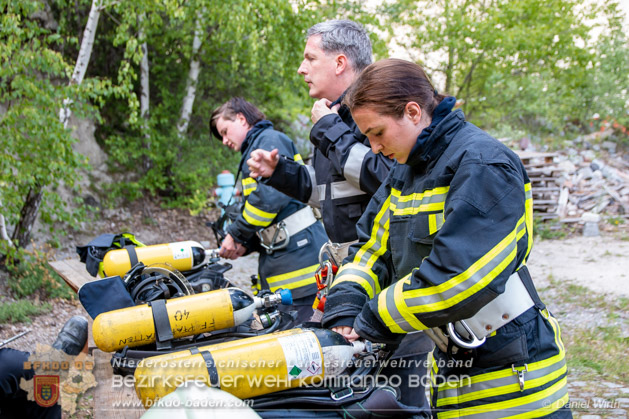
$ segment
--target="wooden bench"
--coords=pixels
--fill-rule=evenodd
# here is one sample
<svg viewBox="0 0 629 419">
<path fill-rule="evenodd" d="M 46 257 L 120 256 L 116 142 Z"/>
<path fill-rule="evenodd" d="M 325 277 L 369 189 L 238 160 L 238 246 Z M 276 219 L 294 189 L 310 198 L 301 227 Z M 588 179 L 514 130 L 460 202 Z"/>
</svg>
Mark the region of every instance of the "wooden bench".
<svg viewBox="0 0 629 419">
<path fill-rule="evenodd" d="M 107 419 L 120 418 L 139 418 L 146 411 L 141 405 L 132 385 L 118 385 L 121 380 L 116 380 L 116 388 L 114 383 L 113 369 L 110 364 L 111 354 L 98 349 L 93 341 L 92 330 L 92 319 L 89 319 L 88 338 L 88 352 L 93 355 L 95 363 L 93 373 L 98 384 L 94 390 L 93 406 L 94 410 L 94 417 Z M 52 261 L 48 263 L 56 273 L 76 292 L 84 284 L 95 279 L 86 270 L 85 265 L 77 259 L 69 259 L 58 261 Z M 131 383 L 128 378 L 126 383 Z"/>
</svg>

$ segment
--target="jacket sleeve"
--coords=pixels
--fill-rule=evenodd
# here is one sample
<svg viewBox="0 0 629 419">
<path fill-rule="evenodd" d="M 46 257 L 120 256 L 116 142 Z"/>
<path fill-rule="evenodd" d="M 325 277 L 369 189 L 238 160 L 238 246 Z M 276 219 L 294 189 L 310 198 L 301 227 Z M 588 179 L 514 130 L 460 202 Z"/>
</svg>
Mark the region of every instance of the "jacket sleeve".
<svg viewBox="0 0 629 419">
<path fill-rule="evenodd" d="M 288 204 L 291 198 L 271 187 L 257 181 L 249 176 L 249 171 L 245 163 L 242 170 L 243 182 L 243 193 L 245 200 L 244 206 L 242 212 L 232 224 L 227 228 L 227 232 L 237 241 L 241 243 L 248 241 L 253 237 L 256 232 L 265 228 L 272 224 L 280 211 L 283 208 Z M 270 151 L 277 148 L 282 156 L 292 153 L 279 139 L 279 133 L 272 131 L 269 133 L 262 133 L 263 137 L 256 148 L 260 148 Z M 243 156 L 244 161 L 250 158 L 250 152 L 247 156 Z"/>
<path fill-rule="evenodd" d="M 283 193 L 291 197 L 316 208 L 320 208 L 320 201 L 317 187 L 316 186 L 315 172 L 314 167 L 308 165 L 304 165 L 300 159 L 297 160 L 289 159 L 284 156 L 280 156 L 278 163 L 271 177 L 261 180 L 261 183 L 270 186 Z"/>
<path fill-rule="evenodd" d="M 310 134 L 310 140 L 332 164 L 338 173 L 342 173 L 346 180 L 353 186 L 373 196 L 387 176 L 394 162 L 381 154 L 374 154 L 369 147 L 363 144 L 364 136 L 358 132 L 351 129 L 341 118 L 337 113 L 323 116 L 313 127 Z"/>
<path fill-rule="evenodd" d="M 358 235 L 358 243 L 351 246 L 350 253 L 339 270 L 329 291 L 325 305 L 324 317 L 322 322 L 324 326 L 329 328 L 337 326 L 352 326 L 356 317 L 361 311 L 364 305 L 378 294 L 384 286 L 388 285 L 392 276 L 390 253 L 387 248 L 388 240 L 388 235 L 386 231 L 388 227 L 389 207 L 388 185 L 383 184 L 371 200 L 356 227 Z"/>
<path fill-rule="evenodd" d="M 504 163 L 491 164 L 472 162 L 459 167 L 450 185 L 444 208 L 444 223 L 434 238 L 432 252 L 411 273 L 387 288 L 377 297 L 364 306 L 354 325 L 358 333 L 368 335 L 373 339 L 385 341 L 395 334 L 430 328 L 471 317 L 481 308 L 503 291 L 508 277 L 523 264 L 530 248 L 529 236 L 532 222 L 532 206 L 530 194 L 530 184 L 524 184 L 523 178 L 511 165 Z"/>
</svg>

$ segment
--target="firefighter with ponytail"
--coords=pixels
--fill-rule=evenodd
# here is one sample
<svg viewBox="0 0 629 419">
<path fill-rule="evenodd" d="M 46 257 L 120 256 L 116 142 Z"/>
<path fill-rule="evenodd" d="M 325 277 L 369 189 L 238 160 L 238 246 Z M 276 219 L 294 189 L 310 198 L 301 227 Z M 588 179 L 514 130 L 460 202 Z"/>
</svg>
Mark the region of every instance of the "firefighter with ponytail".
<svg viewBox="0 0 629 419">
<path fill-rule="evenodd" d="M 282 155 L 294 161 L 303 162 L 294 144 L 286 135 L 273 129 L 273 125 L 257 107 L 240 97 L 234 97 L 213 112 L 210 123 L 211 133 L 226 146 L 243 154 L 238 169 L 242 183 L 242 191 L 245 202 L 241 212 L 235 221 L 228 226 L 219 253 L 222 258 L 235 259 L 253 251 L 260 253 L 258 271 L 261 288 L 275 291 L 281 288 L 292 290 L 293 302 L 299 313 L 298 321 L 306 321 L 312 313 L 312 304 L 317 291 L 314 274 L 319 266 L 318 255 L 319 249 L 328 239 L 322 224 L 315 217 L 310 207 L 250 177 L 248 167 L 245 163 L 254 149 L 277 150 Z"/>
<path fill-rule="evenodd" d="M 372 150 L 396 161 L 388 177 L 374 196 L 357 226 L 359 238 L 338 273 L 328 295 L 322 323 L 352 340 L 361 336 L 374 342 L 397 342 L 407 333 L 424 329 L 438 344 L 433 353 L 431 405 L 435 418 L 464 417 L 569 417 L 565 354 L 558 323 L 538 296 L 526 265 L 533 239 L 531 183 L 520 160 L 511 150 L 465 119 L 462 110 L 453 110 L 456 98 L 439 95 L 420 66 L 403 60 L 386 59 L 366 67 L 347 93 L 345 100 L 359 128 L 369 139 Z"/>
</svg>

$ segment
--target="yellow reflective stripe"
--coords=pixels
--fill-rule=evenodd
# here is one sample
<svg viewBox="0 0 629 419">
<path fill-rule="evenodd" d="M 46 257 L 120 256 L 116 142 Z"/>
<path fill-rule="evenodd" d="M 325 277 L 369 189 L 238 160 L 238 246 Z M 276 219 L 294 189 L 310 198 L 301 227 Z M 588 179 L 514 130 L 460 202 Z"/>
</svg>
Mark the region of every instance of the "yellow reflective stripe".
<svg viewBox="0 0 629 419">
<path fill-rule="evenodd" d="M 514 376 L 513 371 L 509 368 L 493 372 L 476 375 L 466 380 L 466 385 L 472 385 L 495 380 L 502 378 Z M 552 366 L 554 364 L 561 362 L 565 359 L 565 352 L 561 350 L 558 354 L 546 359 L 532 363 L 526 365 L 529 371 L 534 371 Z M 443 389 L 455 389 L 459 387 L 456 383 L 443 382 L 445 383 L 438 388 Z"/>
<path fill-rule="evenodd" d="M 243 217 L 248 223 L 252 225 L 265 227 L 271 224 L 277 214 L 266 212 L 259 209 L 250 204 L 248 200 L 247 202 L 246 200 L 243 212 Z"/>
<path fill-rule="evenodd" d="M 516 242 L 516 236 L 520 226 L 520 224 L 499 243 L 462 273 L 443 283 L 432 287 L 409 290 L 404 292 L 404 299 L 418 299 L 417 303 L 410 302 L 409 307 L 413 313 L 435 311 L 448 308 L 467 298 L 482 289 L 503 271 L 515 258 L 517 253 Z M 464 283 L 472 277 L 472 286 L 465 286 Z M 485 273 L 484 269 L 493 268 Z M 462 288 L 454 290 L 455 287 Z M 450 290 L 453 292 L 446 293 Z"/>
<path fill-rule="evenodd" d="M 350 263 L 342 266 L 338 272 L 330 288 L 330 289 L 339 283 L 346 282 L 353 282 L 359 284 L 367 293 L 370 299 L 375 297 L 381 291 L 379 282 L 377 276 L 369 269 L 354 263 Z"/>
<path fill-rule="evenodd" d="M 444 217 L 443 212 L 438 213 L 434 214 L 429 214 L 429 234 L 431 235 L 437 232 L 443 225 L 444 221 Z"/>
<path fill-rule="evenodd" d="M 304 163 L 302 158 L 300 154 L 298 153 L 294 155 L 293 160 L 298 163 L 303 165 Z"/>
<path fill-rule="evenodd" d="M 553 316 L 552 317 L 546 307 L 541 313 L 549 322 L 554 331 L 555 335 L 555 344 L 561 351 L 565 351 L 565 346 L 564 348 L 563 342 L 561 338 L 561 330 L 557 321 Z"/>
<path fill-rule="evenodd" d="M 290 289 L 294 289 L 315 283 L 315 279 L 314 274 L 320 265 L 318 263 L 301 269 L 278 275 L 267 277 L 267 282 L 271 291 L 275 291 L 280 288 Z"/>
<path fill-rule="evenodd" d="M 442 397 L 437 399 L 437 407 L 440 407 L 455 404 L 460 404 L 474 400 L 498 396 L 511 393 L 516 393 L 520 391 L 520 386 L 516 375 L 511 369 L 507 369 L 508 374 L 504 378 L 514 381 L 506 385 L 499 385 L 500 381 L 495 386 L 451 397 Z M 562 365 L 558 368 L 540 377 L 527 379 L 527 375 L 543 368 L 534 368 L 527 367 L 528 371 L 525 375 L 524 390 L 528 390 L 539 387 L 552 381 L 565 374 L 568 369 L 563 357 L 557 362 Z M 466 379 L 464 385 L 460 388 L 469 388 L 474 386 L 474 383 L 470 383 L 470 379 Z M 445 388 L 439 387 L 437 392 L 443 392 Z M 553 364 L 544 368 L 550 368 Z"/>
<path fill-rule="evenodd" d="M 249 177 L 242 180 L 243 194 L 246 197 L 252 193 L 257 187 L 257 182 L 254 178 Z"/>
<path fill-rule="evenodd" d="M 532 248 L 534 231 L 533 230 L 533 203 L 532 194 L 531 183 L 527 183 L 524 185 L 525 199 L 525 208 L 526 228 L 528 236 L 528 241 L 527 250 L 526 254 L 525 259 L 527 258 Z"/>
<path fill-rule="evenodd" d="M 403 287 L 410 284 L 412 273 L 411 273 L 391 286 L 386 289 L 379 295 L 378 304 L 378 311 L 386 326 L 394 333 L 405 333 L 414 331 L 428 329 L 425 325 L 415 317 L 406 304 L 403 295 Z"/>
<path fill-rule="evenodd" d="M 392 198 L 391 203 L 391 212 L 393 216 L 408 215 L 416 214 L 420 212 L 437 211 L 443 211 L 444 209 L 446 196 L 449 190 L 449 186 L 444 186 L 418 193 L 402 196 L 400 191 L 394 188 L 391 191 Z"/>
<path fill-rule="evenodd" d="M 370 238 L 365 245 L 362 246 L 356 254 L 353 261 L 355 263 L 370 268 L 373 266 L 378 257 L 385 253 L 389 234 L 389 208 L 391 197 L 390 195 L 384 202 L 381 208 L 375 217 L 372 229 L 372 233 Z M 369 256 L 367 260 L 363 260 L 365 256 Z"/>
<path fill-rule="evenodd" d="M 441 412 L 437 414 L 438 419 L 457 418 L 469 415 L 479 415 L 482 417 L 482 413 L 495 412 L 509 413 L 504 411 L 528 404 L 543 400 L 552 395 L 565 389 L 567 385 L 567 378 L 565 377 L 547 389 L 525 396 L 499 402 L 492 403 L 456 410 Z M 567 392 L 563 397 L 551 403 L 550 406 L 546 406 L 514 416 L 509 415 L 508 417 L 517 417 L 521 418 L 528 417 L 538 417 L 542 416 L 542 409 L 548 413 L 556 410 L 565 404 L 568 400 Z M 501 415 L 501 417 L 506 417 L 506 415 Z"/>
</svg>

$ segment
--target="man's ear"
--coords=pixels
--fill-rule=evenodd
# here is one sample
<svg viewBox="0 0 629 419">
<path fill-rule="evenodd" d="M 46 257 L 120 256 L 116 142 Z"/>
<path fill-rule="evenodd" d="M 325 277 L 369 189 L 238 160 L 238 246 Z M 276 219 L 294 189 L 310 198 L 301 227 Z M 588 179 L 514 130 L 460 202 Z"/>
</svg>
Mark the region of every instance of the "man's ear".
<svg viewBox="0 0 629 419">
<path fill-rule="evenodd" d="M 335 62 L 336 66 L 335 73 L 337 76 L 342 74 L 344 72 L 349 70 L 349 61 L 347 57 L 343 54 L 340 54 L 336 56 Z"/>
</svg>

